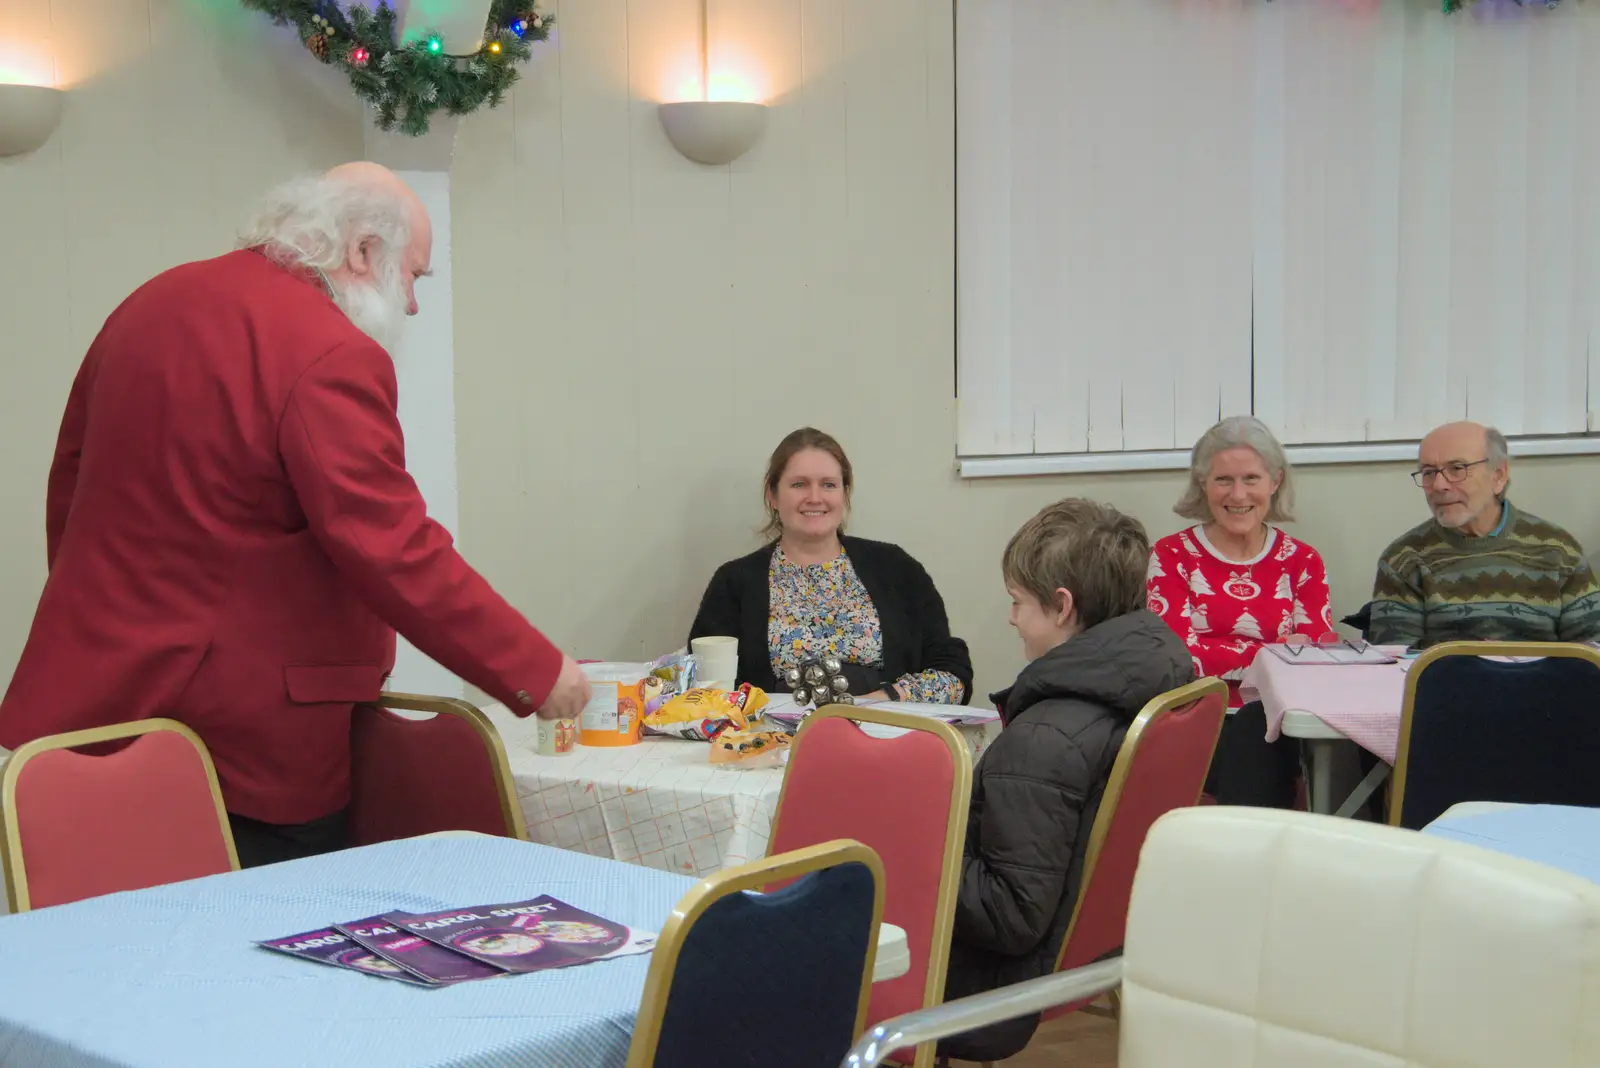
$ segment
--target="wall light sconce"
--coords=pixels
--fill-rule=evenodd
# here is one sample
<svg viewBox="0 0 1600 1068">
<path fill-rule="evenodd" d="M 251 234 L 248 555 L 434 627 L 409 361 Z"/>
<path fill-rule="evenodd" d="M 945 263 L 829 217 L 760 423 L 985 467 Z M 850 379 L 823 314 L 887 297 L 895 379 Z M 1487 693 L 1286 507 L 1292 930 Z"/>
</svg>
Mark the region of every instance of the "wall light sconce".
<svg viewBox="0 0 1600 1068">
<path fill-rule="evenodd" d="M 61 89 L 31 85 L 0 84 L 0 157 L 14 156 L 34 151 L 46 142 L 59 123 L 65 94 Z"/>
<path fill-rule="evenodd" d="M 689 159 L 704 164 L 718 166 L 732 162 L 750 149 L 766 127 L 768 111 L 766 105 L 759 103 L 708 99 L 710 87 L 707 0 L 700 0 L 700 66 L 702 99 L 664 103 L 658 106 L 658 117 L 669 140 L 680 153 Z"/>
</svg>

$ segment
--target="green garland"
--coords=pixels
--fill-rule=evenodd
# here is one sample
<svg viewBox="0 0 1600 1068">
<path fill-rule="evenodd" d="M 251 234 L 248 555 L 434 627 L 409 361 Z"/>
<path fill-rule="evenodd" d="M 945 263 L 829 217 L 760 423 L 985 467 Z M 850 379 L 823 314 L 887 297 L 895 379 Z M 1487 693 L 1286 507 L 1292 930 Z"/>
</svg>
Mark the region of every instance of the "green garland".
<svg viewBox="0 0 1600 1068">
<path fill-rule="evenodd" d="M 375 111 L 377 127 L 419 137 L 428 132 L 431 116 L 440 109 L 453 116 L 466 115 L 484 106 L 496 107 L 519 78 L 516 64 L 531 57 L 531 42 L 547 40 L 554 18 L 534 10 L 534 0 L 492 0 L 481 46 L 471 54 L 448 54 L 438 36 L 431 32 L 407 45 L 398 43 L 396 13 L 383 1 L 374 11 L 358 5 L 342 11 L 337 0 L 241 0 L 246 7 L 268 14 L 279 25 L 294 25 L 307 49 L 320 61 L 345 71 L 355 92 Z"/>
</svg>

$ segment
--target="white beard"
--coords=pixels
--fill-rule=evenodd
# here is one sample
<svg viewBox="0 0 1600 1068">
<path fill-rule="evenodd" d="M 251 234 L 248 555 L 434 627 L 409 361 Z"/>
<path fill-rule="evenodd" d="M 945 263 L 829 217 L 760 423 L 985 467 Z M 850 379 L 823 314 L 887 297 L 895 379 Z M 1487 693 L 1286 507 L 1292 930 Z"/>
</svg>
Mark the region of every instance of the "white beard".
<svg viewBox="0 0 1600 1068">
<path fill-rule="evenodd" d="M 374 340 L 393 356 L 405 322 L 407 301 L 397 258 L 384 256 L 374 284 L 352 283 L 335 296 L 336 302 L 355 326 Z"/>
</svg>

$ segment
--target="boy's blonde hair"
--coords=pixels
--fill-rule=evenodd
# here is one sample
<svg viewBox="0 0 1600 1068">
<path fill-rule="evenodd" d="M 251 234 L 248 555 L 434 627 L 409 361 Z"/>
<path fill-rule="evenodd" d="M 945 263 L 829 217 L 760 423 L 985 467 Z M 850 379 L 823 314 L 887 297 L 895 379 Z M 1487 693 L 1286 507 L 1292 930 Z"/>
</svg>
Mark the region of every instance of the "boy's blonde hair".
<svg viewBox="0 0 1600 1068">
<path fill-rule="evenodd" d="M 1008 586 L 1028 593 L 1047 608 L 1060 608 L 1059 588 L 1071 591 L 1081 628 L 1086 629 L 1146 605 L 1146 575 L 1151 545 L 1142 523 L 1110 506 L 1081 498 L 1068 498 L 1045 507 L 1018 530 L 1007 545 L 1002 561 L 1003 576 Z"/>
</svg>

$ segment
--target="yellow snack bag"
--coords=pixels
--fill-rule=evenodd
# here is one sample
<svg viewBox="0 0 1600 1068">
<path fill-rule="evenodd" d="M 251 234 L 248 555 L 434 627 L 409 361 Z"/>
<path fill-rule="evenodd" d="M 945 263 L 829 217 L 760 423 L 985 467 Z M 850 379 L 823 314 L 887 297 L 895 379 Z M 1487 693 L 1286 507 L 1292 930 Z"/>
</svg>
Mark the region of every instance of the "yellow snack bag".
<svg viewBox="0 0 1600 1068">
<path fill-rule="evenodd" d="M 760 711 L 767 703 L 765 692 L 746 683 L 733 692 L 697 688 L 670 697 L 644 718 L 644 726 L 654 733 L 703 741 L 709 741 L 728 729 L 742 730 L 760 719 Z"/>
</svg>

